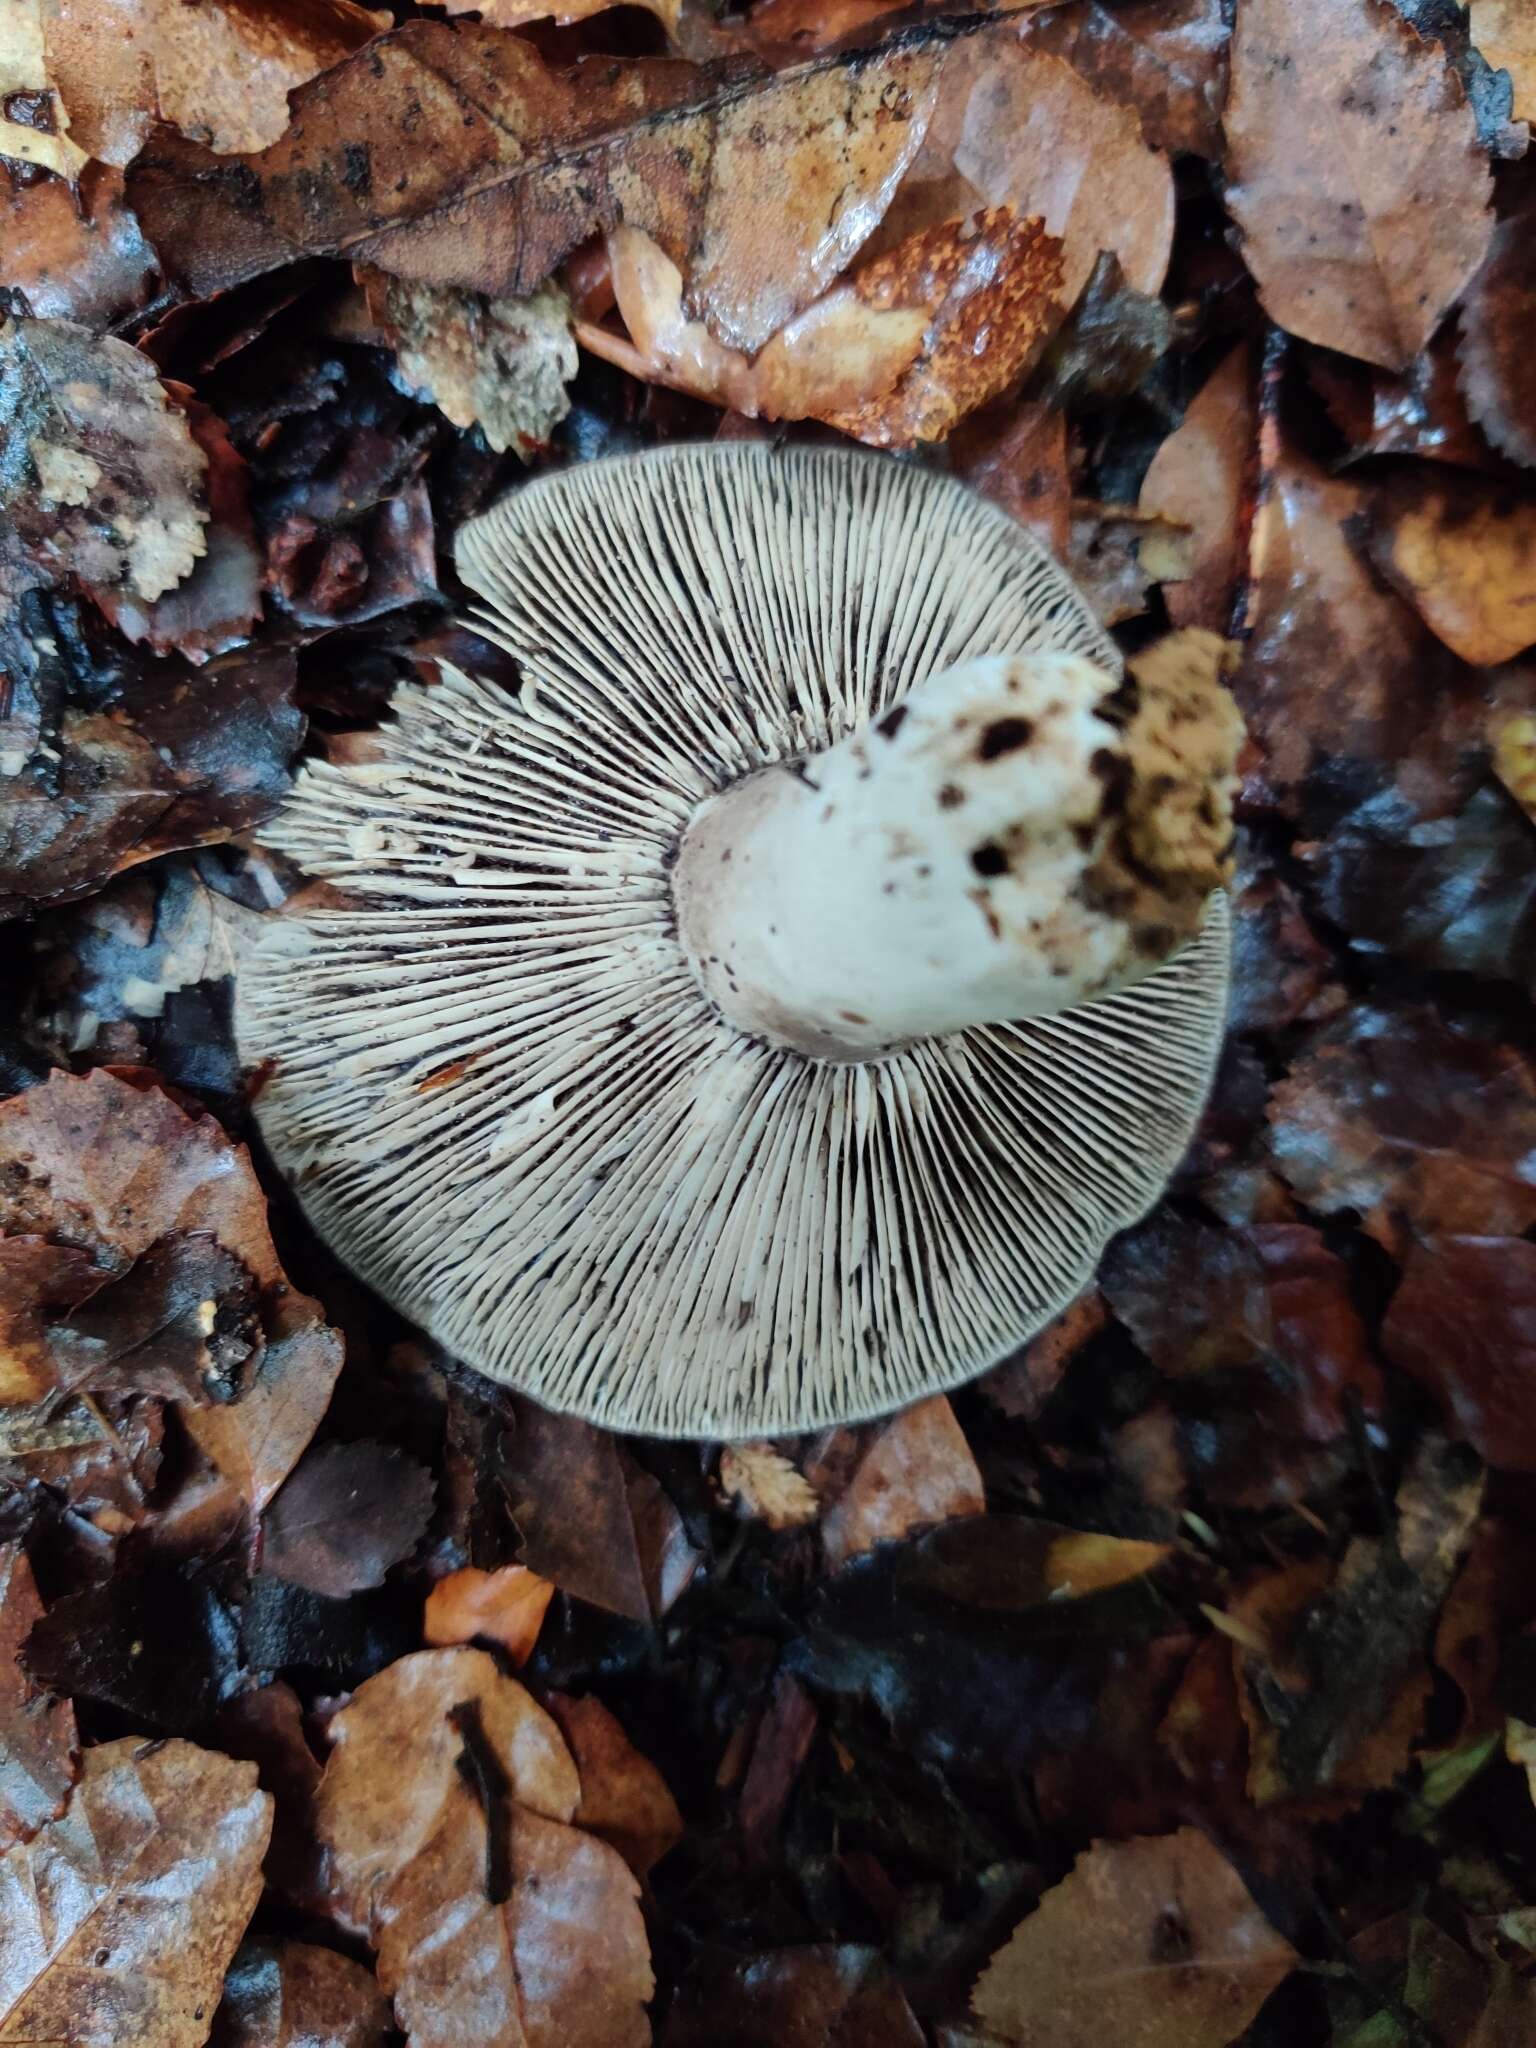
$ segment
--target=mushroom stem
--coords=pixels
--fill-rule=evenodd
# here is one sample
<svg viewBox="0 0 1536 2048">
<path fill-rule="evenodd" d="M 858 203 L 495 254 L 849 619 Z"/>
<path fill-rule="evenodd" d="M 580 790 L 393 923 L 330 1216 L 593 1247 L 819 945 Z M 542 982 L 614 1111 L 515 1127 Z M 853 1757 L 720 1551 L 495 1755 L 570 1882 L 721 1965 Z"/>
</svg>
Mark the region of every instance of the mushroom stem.
<svg viewBox="0 0 1536 2048">
<path fill-rule="evenodd" d="M 1079 654 L 1047 653 L 977 658 L 933 677 L 826 752 L 764 770 L 708 800 L 688 824 L 673 877 L 680 938 L 707 996 L 742 1030 L 818 1058 L 863 1060 L 927 1036 L 1056 1011 L 1142 980 L 1198 930 L 1210 891 L 1229 879 L 1233 774 L 1242 723 L 1221 681 L 1227 643 L 1196 632 L 1174 636 L 1141 660 L 1123 683 Z"/>
</svg>

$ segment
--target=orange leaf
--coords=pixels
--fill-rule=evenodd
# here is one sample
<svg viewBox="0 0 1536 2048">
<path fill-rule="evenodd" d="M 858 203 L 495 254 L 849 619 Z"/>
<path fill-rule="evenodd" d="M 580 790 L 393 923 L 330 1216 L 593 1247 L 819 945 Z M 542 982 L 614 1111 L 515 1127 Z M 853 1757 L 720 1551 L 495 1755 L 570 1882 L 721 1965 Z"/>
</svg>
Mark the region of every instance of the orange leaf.
<svg viewBox="0 0 1536 2048">
<path fill-rule="evenodd" d="M 517 1665 L 526 1663 L 534 1648 L 547 1609 L 555 1591 L 553 1583 L 519 1564 L 491 1571 L 466 1566 L 435 1584 L 426 1599 L 423 1632 L 428 1645 L 466 1644 L 481 1636 L 502 1644 Z"/>
</svg>

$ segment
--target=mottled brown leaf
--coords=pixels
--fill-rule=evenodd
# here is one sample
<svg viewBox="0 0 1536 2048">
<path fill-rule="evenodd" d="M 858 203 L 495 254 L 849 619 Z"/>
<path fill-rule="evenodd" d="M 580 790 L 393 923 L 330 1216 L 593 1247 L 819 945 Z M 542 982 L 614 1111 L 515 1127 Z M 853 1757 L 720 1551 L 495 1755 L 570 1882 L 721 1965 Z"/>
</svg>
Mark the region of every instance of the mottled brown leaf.
<svg viewBox="0 0 1536 2048">
<path fill-rule="evenodd" d="M 1224 632 L 1230 623 L 1235 586 L 1244 564 L 1244 513 L 1256 426 L 1249 348 L 1241 343 L 1222 360 L 1190 405 L 1181 424 L 1158 449 L 1142 485 L 1138 508 L 1142 514 L 1188 530 L 1187 575 L 1164 584 L 1164 599 L 1174 626 L 1200 625 Z"/>
<path fill-rule="evenodd" d="M 973 1990 L 976 2016 L 1004 2043 L 1051 2043 L 1051 2048 L 1098 2048 L 1107 2040 L 1135 2041 L 1138 2048 L 1228 2048 L 1297 1960 L 1291 1946 L 1266 1922 L 1234 1869 L 1201 1833 L 1186 1827 L 1172 1835 L 1098 1844 L 1079 1857 L 1070 1875 L 1048 1892 L 989 1964 Z"/>
<path fill-rule="evenodd" d="M 1501 223 L 1493 236 L 1485 264 L 1469 288 L 1461 315 L 1460 376 L 1468 411 L 1495 448 L 1526 467 L 1536 467 L 1536 353 L 1528 344 L 1536 319 L 1536 224 L 1529 212 Z"/>
<path fill-rule="evenodd" d="M 1492 232 L 1489 168 L 1469 105 L 1440 44 L 1419 35 L 1387 0 L 1245 0 L 1233 38 L 1231 95 L 1226 109 L 1228 205 L 1244 234 L 1244 252 L 1270 316 L 1295 335 L 1390 369 L 1401 369 L 1420 351 L 1481 264 Z"/>
<path fill-rule="evenodd" d="M 1536 1472 L 1536 1245 L 1522 1238 L 1437 1234 L 1411 1246 L 1383 1328 L 1382 1344 L 1389 1359 L 1422 1383 L 1438 1401 L 1452 1434 L 1472 1444 L 1490 1464 L 1505 1471 Z"/>
<path fill-rule="evenodd" d="M 556 1725 L 519 1683 L 502 1676 L 489 1654 L 470 1648 L 444 1648 L 407 1655 L 364 1683 L 330 1726 L 334 1744 L 317 1797 L 317 1832 L 330 1851 L 334 1905 L 361 1932 L 368 1928 L 383 1890 L 437 1834 L 460 1783 L 455 1764 L 464 1740 L 450 1715 L 466 1702 L 476 1706 L 486 1744 L 508 1777 L 512 1797 L 524 1806 L 563 1822 L 573 1815 L 581 1795 L 577 1771 Z"/>
<path fill-rule="evenodd" d="M 550 1696 L 548 1706 L 571 1748 L 581 1780 L 581 1796 L 573 1821 L 614 1847 L 642 1880 L 684 1833 L 683 1820 L 661 1772 L 632 1745 L 617 1718 L 593 1695 L 578 1698 L 558 1693 Z"/>
<path fill-rule="evenodd" d="M 332 1950 L 296 1941 L 246 1940 L 229 1969 L 211 2040 L 211 2048 L 386 2048 L 392 2034 L 391 2008 L 370 1972 L 360 1964 Z"/>
<path fill-rule="evenodd" d="M 270 1800 L 257 1789 L 255 1770 L 177 1739 L 157 1746 L 126 1737 L 87 1751 L 68 1809 L 31 1840 L 0 1857 L 0 2044 L 68 2042 L 82 2048 L 119 2048 L 127 2041 L 163 2048 L 199 2048 L 207 2040 L 224 1973 L 261 1890 L 260 1864 L 270 1829 Z"/>
<path fill-rule="evenodd" d="M 57 177 L 24 176 L 0 159 L 0 215 L 6 239 L 6 283 L 23 294 L 29 311 L 39 319 L 70 319 L 98 333 L 142 306 L 151 296 L 159 263 L 124 198 L 121 174 L 101 164 L 86 165 L 76 189 Z"/>
<path fill-rule="evenodd" d="M 1104 97 L 1135 107 L 1148 142 L 1171 155 L 1188 152 L 1219 159 L 1222 142 L 1220 117 L 1226 91 L 1230 14 L 1220 0 L 1129 0 L 1129 4 L 1108 5 L 1108 0 L 1073 0 L 1073 4 L 1050 7 L 1026 20 L 1022 30 L 1030 45 L 1064 58 Z"/>
<path fill-rule="evenodd" d="M 63 1811 L 78 1769 L 78 1739 L 73 1708 L 68 1700 L 50 1697 L 32 1684 L 17 1659 L 25 1639 L 44 1611 L 26 1553 L 18 1543 L 0 1544 L 0 1851 L 26 1839 Z"/>
<path fill-rule="evenodd" d="M 934 1395 L 878 1426 L 845 1491 L 823 1519 L 821 1531 L 824 1554 L 831 1570 L 883 1542 L 898 1541 L 925 1527 L 984 1512 L 982 1477 L 947 1398 Z"/>
<path fill-rule="evenodd" d="M 1498 666 L 1536 642 L 1536 499 L 1517 496 L 1506 487 L 1461 476 L 1414 470 L 1399 475 L 1371 504 L 1372 558 L 1385 577 L 1409 600 L 1436 636 L 1464 661 L 1480 667 Z"/>
</svg>

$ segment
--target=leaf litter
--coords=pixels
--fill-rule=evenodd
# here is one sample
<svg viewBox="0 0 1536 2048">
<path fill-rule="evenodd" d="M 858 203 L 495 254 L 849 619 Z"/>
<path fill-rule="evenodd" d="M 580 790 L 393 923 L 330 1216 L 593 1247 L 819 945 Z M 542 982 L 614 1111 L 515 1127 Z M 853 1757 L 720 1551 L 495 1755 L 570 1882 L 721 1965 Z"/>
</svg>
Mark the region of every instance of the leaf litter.
<svg viewBox="0 0 1536 2048">
<path fill-rule="evenodd" d="M 0 1074 L 0 1883 L 0 2039 L 325 2044 L 1025 2044 L 1121 2037 L 1156 2048 L 1389 2048 L 1526 2040 L 1536 1979 L 1536 1526 L 1532 1522 L 1536 715 L 1531 516 L 1536 364 L 1524 13 L 1497 0 L 1067 0 L 985 16 L 846 5 L 470 7 L 27 2 L 0 28 L 0 407 Z M 980 1384 L 887 1421 L 799 1440 L 699 1448 L 614 1438 L 490 1389 L 401 1327 L 317 1246 L 249 1137 L 252 1094 L 229 1043 L 229 978 L 251 923 L 299 884 L 255 839 L 304 750 L 364 750 L 398 680 L 453 658 L 515 682 L 455 626 L 454 530 L 532 469 L 714 433 L 848 437 L 962 476 L 1068 560 L 1132 657 L 1169 624 L 1231 637 L 1246 722 L 1231 1040 L 1204 1127 L 1171 1191 L 1058 1324 Z"/>
</svg>

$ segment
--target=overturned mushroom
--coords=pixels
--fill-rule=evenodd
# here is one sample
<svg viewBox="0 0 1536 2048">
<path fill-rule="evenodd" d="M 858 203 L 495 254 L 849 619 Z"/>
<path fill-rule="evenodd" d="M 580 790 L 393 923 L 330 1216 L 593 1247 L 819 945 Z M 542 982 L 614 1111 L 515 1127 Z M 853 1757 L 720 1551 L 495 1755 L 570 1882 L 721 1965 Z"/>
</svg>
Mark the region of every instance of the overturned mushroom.
<svg viewBox="0 0 1536 2048">
<path fill-rule="evenodd" d="M 525 665 L 519 697 L 457 672 L 401 694 L 368 759 L 310 766 L 267 838 L 333 887 L 270 925 L 238 981 L 240 1047 L 268 1076 L 257 1103 L 262 1130 L 323 1236 L 404 1312 L 483 1372 L 607 1426 L 684 1435 L 752 1436 L 866 1417 L 964 1380 L 1027 1338 L 1085 1282 L 1107 1238 L 1147 1210 L 1185 1146 L 1209 1082 L 1222 1028 L 1229 937 L 1224 897 L 1237 715 L 1218 680 L 1220 642 L 1180 635 L 1123 677 L 1120 657 L 1062 573 L 1014 522 L 941 476 L 876 456 L 736 443 L 667 449 L 559 473 L 524 487 L 461 534 L 458 560 L 488 606 L 482 625 Z"/>
</svg>

